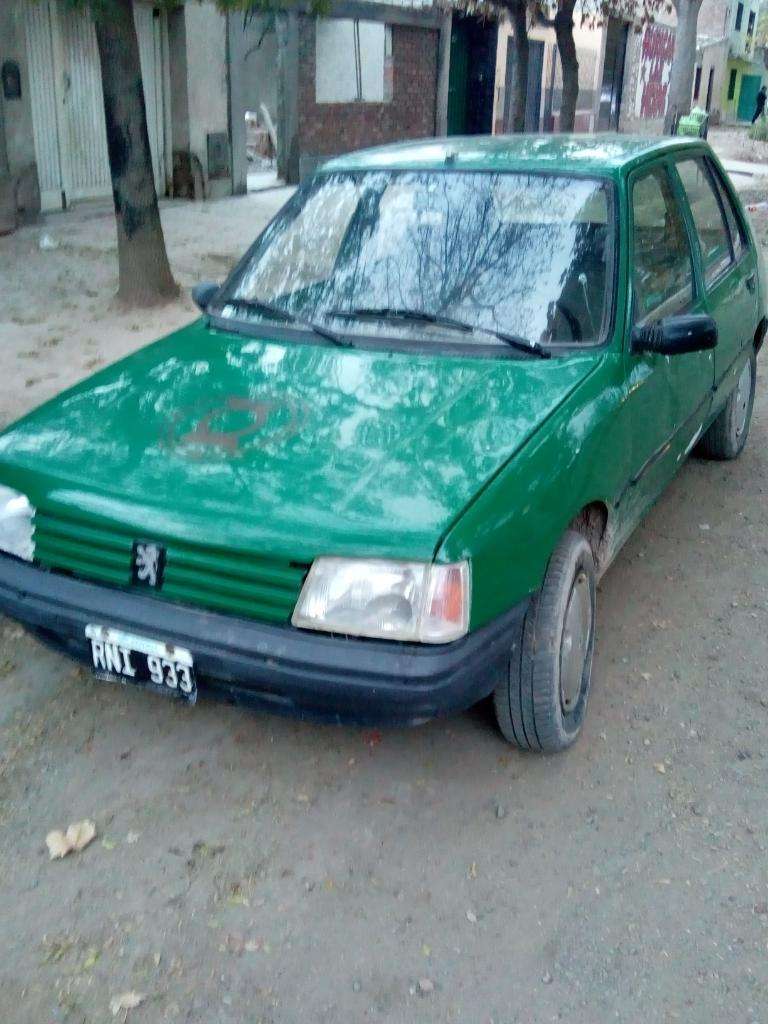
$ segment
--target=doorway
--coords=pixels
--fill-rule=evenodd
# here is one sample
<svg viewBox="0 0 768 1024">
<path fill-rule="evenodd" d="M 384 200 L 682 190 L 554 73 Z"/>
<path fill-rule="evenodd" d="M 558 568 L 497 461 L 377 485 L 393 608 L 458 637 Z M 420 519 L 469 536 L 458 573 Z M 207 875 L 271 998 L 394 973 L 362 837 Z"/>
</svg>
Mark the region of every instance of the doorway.
<svg viewBox="0 0 768 1024">
<path fill-rule="evenodd" d="M 597 125 L 597 131 L 618 131 L 619 126 L 629 25 L 615 18 L 609 18 L 607 25 L 602 80 Z"/>
<path fill-rule="evenodd" d="M 713 95 L 714 79 L 715 70 L 712 66 L 709 71 L 708 80 L 705 109 L 708 113 L 711 111 L 712 97 Z"/>
<path fill-rule="evenodd" d="M 259 111 L 245 110 L 245 128 L 247 171 L 247 191 L 252 192 L 276 187 L 279 183 L 277 168 L 277 139 L 275 127 L 267 107 L 261 103 Z"/>
<path fill-rule="evenodd" d="M 454 14 L 451 35 L 448 99 L 447 135 L 488 134 L 492 133 L 498 27 L 497 23 L 469 16 L 458 16 Z"/>
<path fill-rule="evenodd" d="M 740 121 L 751 121 L 755 113 L 757 96 L 762 83 L 762 79 L 760 75 L 742 75 L 741 80 L 741 88 L 739 96 L 738 105 L 737 116 Z"/>
<path fill-rule="evenodd" d="M 94 27 L 87 9 L 68 9 L 53 0 L 41 0 L 24 6 L 35 149 L 43 210 L 61 209 L 78 200 L 112 196 L 112 188 L 108 158 L 100 65 Z M 144 89 L 149 137 L 156 188 L 160 196 L 166 192 L 166 163 L 163 59 L 165 20 L 159 9 L 147 4 L 136 4 L 134 8 Z"/>
</svg>

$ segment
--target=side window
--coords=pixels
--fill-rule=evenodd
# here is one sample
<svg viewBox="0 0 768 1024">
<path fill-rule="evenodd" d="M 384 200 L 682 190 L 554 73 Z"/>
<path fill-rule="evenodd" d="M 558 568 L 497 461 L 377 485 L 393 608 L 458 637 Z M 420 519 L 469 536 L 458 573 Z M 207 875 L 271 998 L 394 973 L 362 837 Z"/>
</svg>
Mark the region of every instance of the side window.
<svg viewBox="0 0 768 1024">
<path fill-rule="evenodd" d="M 748 247 L 747 240 L 741 222 L 730 195 L 726 190 L 719 173 L 710 166 L 710 170 L 715 180 L 718 192 L 720 196 L 724 210 L 735 257 L 737 261 L 741 259 Z"/>
<path fill-rule="evenodd" d="M 635 320 L 642 321 L 665 305 L 670 306 L 663 312 L 671 313 L 683 310 L 693 299 L 692 255 L 684 221 L 667 172 L 664 168 L 657 168 L 635 182 L 632 192 L 633 236 L 633 279 L 635 295 Z"/>
<path fill-rule="evenodd" d="M 732 257 L 730 237 L 712 181 L 703 159 L 686 159 L 677 163 L 677 168 L 688 198 L 701 248 L 706 283 L 710 284 L 732 263 Z"/>
</svg>

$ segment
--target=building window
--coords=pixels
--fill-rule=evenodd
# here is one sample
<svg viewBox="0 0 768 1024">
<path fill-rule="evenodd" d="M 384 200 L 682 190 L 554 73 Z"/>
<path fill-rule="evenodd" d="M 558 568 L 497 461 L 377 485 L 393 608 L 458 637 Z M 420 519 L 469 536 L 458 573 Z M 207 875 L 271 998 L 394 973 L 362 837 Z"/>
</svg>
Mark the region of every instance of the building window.
<svg viewBox="0 0 768 1024">
<path fill-rule="evenodd" d="M 736 18 L 735 25 L 735 30 L 740 31 L 742 27 L 744 8 L 744 4 L 740 1 L 737 6 Z"/>
<path fill-rule="evenodd" d="M 701 85 L 702 73 L 702 66 L 698 65 L 695 70 L 694 90 L 693 95 L 695 101 L 699 99 Z"/>
<path fill-rule="evenodd" d="M 356 102 L 383 103 L 392 101 L 393 70 L 392 61 L 392 28 L 384 23 L 346 19 L 318 19 L 316 23 L 316 39 L 315 98 L 317 103 L 345 103 Z"/>
<path fill-rule="evenodd" d="M 751 36 L 753 35 L 755 26 L 756 15 L 754 11 L 751 11 L 748 18 L 747 34 Z"/>
<path fill-rule="evenodd" d="M 736 68 L 730 70 L 730 73 L 727 96 L 729 101 L 734 99 L 738 72 Z"/>
</svg>

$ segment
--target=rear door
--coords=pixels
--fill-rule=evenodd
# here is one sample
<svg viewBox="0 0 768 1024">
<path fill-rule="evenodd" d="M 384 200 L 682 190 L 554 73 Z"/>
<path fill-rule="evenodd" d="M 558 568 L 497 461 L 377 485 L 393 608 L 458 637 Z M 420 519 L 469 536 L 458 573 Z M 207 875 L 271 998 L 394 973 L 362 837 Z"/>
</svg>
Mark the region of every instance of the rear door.
<svg viewBox="0 0 768 1024">
<path fill-rule="evenodd" d="M 756 256 L 752 249 L 738 209 L 730 197 L 726 186 L 713 164 L 702 155 L 676 160 L 676 168 L 687 203 L 702 269 L 705 310 L 717 321 L 719 333 L 715 356 L 714 409 L 722 405 L 733 387 L 753 340 L 758 320 L 758 289 Z"/>
<path fill-rule="evenodd" d="M 633 521 L 640 517 L 671 477 L 698 437 L 709 411 L 714 373 L 712 352 L 700 352 L 670 357 L 649 353 L 632 353 L 628 340 L 626 356 L 633 443 L 633 472 L 622 499 L 626 517 Z M 672 170 L 665 160 L 634 172 L 629 180 L 631 328 L 670 316 L 703 311 L 701 287 L 694 259 L 691 232 Z"/>
</svg>

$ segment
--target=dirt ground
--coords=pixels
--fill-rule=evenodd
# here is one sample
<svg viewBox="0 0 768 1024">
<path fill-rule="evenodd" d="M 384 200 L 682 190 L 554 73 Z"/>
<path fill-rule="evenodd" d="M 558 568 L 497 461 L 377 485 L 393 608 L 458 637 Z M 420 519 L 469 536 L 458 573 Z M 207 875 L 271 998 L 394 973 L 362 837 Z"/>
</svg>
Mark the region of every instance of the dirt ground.
<svg viewBox="0 0 768 1024">
<path fill-rule="evenodd" d="M 500 740 L 488 706 L 416 729 L 384 731 L 306 725 L 201 702 L 193 709 L 95 680 L 6 622 L 0 628 L 0 1016 L 2 1024 L 96 1024 L 127 1017 L 131 1024 L 351 1024 L 355 1022 L 510 1024 L 625 1022 L 629 1024 L 757 1024 L 768 1020 L 768 684 L 768 402 L 763 371 L 749 445 L 736 464 L 689 462 L 605 577 L 599 593 L 599 637 L 591 707 L 583 738 L 569 754 L 553 758 L 518 755 Z M 124 314 L 109 308 L 115 286 L 114 233 L 108 210 L 96 207 L 56 217 L 0 241 L 0 422 L 8 421 L 70 382 L 195 315 L 188 298 L 154 313 Z M 287 193 L 202 205 L 172 204 L 162 211 L 173 267 L 183 285 L 222 274 Z M 45 846 L 46 832 L 92 817 L 99 835 L 83 852 L 50 862 Z M 128 991 L 144 996 L 141 1006 L 112 1015 L 109 1000 Z M 768 216 L 758 211 L 756 225 L 768 243 Z M 59 248 L 39 248 L 46 233 Z"/>
<path fill-rule="evenodd" d="M 723 126 L 710 129 L 708 136 L 708 140 L 717 153 L 721 160 L 732 160 L 758 163 L 762 163 L 768 160 L 768 144 L 749 138 L 749 127 L 745 125 Z"/>
</svg>

